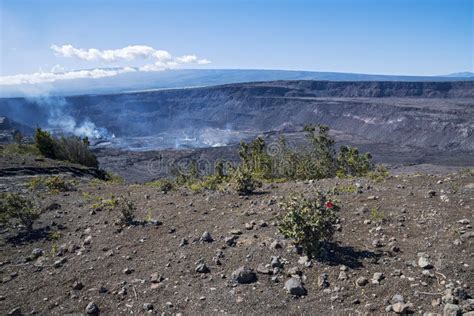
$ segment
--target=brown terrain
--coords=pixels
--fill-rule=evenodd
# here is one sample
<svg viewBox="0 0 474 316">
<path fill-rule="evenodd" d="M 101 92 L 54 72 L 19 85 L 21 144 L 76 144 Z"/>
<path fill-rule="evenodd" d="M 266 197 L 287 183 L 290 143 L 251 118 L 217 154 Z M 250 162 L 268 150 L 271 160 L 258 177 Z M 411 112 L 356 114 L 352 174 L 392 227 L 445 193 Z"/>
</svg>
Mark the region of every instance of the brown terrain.
<svg viewBox="0 0 474 316">
<path fill-rule="evenodd" d="M 468 170 L 439 175 L 417 173 L 390 176 L 381 182 L 374 182 L 366 178 L 340 179 L 265 184 L 257 193 L 243 198 L 232 191 L 195 193 L 181 187 L 165 194 L 155 187 L 135 184 L 115 184 L 94 179 L 91 175 L 62 170 L 59 174 L 76 181 L 69 192 L 49 192 L 43 189 L 29 189 L 27 185 L 34 176 L 26 174 L 16 175 L 2 174 L 2 191 L 22 192 L 33 198 L 36 204 L 44 210 L 32 236 L 26 238 L 20 228 L 2 228 L 0 234 L 0 313 L 17 315 L 35 313 L 43 315 L 83 314 L 96 311 L 95 307 L 104 315 L 146 314 L 185 315 L 208 314 L 339 314 L 426 313 L 456 315 L 474 311 L 473 289 L 474 283 L 473 211 L 474 174 Z M 335 188 L 340 192 L 334 195 L 341 205 L 340 226 L 333 244 L 322 260 L 309 259 L 297 253 L 294 246 L 278 232 L 278 222 L 282 215 L 278 203 L 294 193 L 312 194 L 318 190 L 328 191 Z M 127 196 L 136 205 L 136 224 L 121 230 L 115 223 L 120 214 L 110 211 L 94 211 L 93 204 L 112 196 Z M 22 166 L 51 162 L 26 160 Z M 12 165 L 2 158 L 2 168 Z M 252 271 L 242 271 L 237 278 L 240 267 L 246 267 Z M 290 293 L 284 288 L 294 283 Z"/>
</svg>

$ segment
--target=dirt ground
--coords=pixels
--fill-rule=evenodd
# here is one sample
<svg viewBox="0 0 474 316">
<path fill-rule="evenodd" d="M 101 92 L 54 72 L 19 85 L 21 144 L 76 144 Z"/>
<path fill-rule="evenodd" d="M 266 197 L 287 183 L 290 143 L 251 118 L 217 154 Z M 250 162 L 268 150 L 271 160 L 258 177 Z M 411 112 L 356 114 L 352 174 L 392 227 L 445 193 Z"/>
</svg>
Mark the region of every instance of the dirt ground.
<svg viewBox="0 0 474 316">
<path fill-rule="evenodd" d="M 474 178 L 472 172 L 455 173 L 441 175 L 411 174 L 396 175 L 376 184 L 366 179 L 331 179 L 318 181 L 266 184 L 254 195 L 242 197 L 231 191 L 195 193 L 186 189 L 177 189 L 164 194 L 154 187 L 142 185 L 116 185 L 86 178 L 78 178 L 73 191 L 56 193 L 28 189 L 25 185 L 32 177 L 9 177 L 7 190 L 24 192 L 45 210 L 35 226 L 33 237 L 25 238 L 19 228 L 0 228 L 0 314 L 14 313 L 50 315 L 85 314 L 89 303 L 94 302 L 101 315 L 144 314 L 148 313 L 193 315 L 210 314 L 312 314 L 317 315 L 366 313 L 370 314 L 393 313 L 393 295 L 401 294 L 408 311 L 420 314 L 428 312 L 441 314 L 450 302 L 462 312 L 474 310 L 473 292 L 474 280 L 473 214 Z M 340 214 L 340 228 L 325 260 L 306 261 L 278 231 L 277 224 L 282 215 L 278 203 L 294 193 L 314 194 L 316 190 L 327 191 L 336 188 L 340 193 L 334 196 L 342 207 Z M 137 208 L 136 218 L 140 223 L 121 230 L 114 224 L 119 214 L 109 211 L 93 211 L 93 204 L 112 196 L 128 196 Z M 285 283 L 294 273 L 299 274 L 307 294 L 302 296 L 291 296 L 284 288 Z M 237 284 L 231 274 L 243 265 L 256 271 L 257 280 L 249 284 Z M 283 268 L 271 270 L 272 255 L 278 257 Z M 196 267 L 203 262 L 210 270 L 206 273 L 196 272 Z M 201 237 L 206 230 L 213 237 L 211 242 L 200 241 Z M 224 238 L 236 235 L 236 245 L 228 245 Z M 379 281 L 374 282 L 374 273 L 382 273 L 382 277 Z M 322 274 L 327 274 L 327 282 L 321 282 Z M 419 264 L 424 260 L 429 264 L 423 268 Z"/>
</svg>

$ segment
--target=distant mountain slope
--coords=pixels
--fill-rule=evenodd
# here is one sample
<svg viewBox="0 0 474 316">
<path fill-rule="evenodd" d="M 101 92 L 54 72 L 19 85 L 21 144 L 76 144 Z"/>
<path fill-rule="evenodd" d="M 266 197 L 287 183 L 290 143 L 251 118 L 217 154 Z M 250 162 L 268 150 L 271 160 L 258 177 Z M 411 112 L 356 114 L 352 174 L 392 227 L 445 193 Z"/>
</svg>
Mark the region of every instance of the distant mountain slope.
<svg viewBox="0 0 474 316">
<path fill-rule="evenodd" d="M 341 81 L 409 81 L 413 82 L 424 81 L 456 81 L 470 79 L 465 74 L 442 76 L 404 76 L 327 72 L 294 71 L 278 70 L 226 69 L 189 69 L 185 70 L 171 70 L 156 72 L 146 72 L 124 73 L 116 76 L 97 79 L 79 79 L 59 81 L 46 84 L 7 86 L 7 85 L 0 86 L 0 97 L 28 96 L 45 94 L 52 95 L 72 95 L 117 93 L 138 90 L 175 88 L 209 86 L 236 83 L 281 80 L 318 80 Z"/>
<path fill-rule="evenodd" d="M 368 81 L 338 82 L 302 80 L 233 84 L 209 87 L 101 95 L 87 95 L 44 99 L 22 98 L 0 99 L 0 115 L 4 115 L 30 126 L 43 126 L 51 120 L 51 114 L 62 127 L 67 121 L 90 122 L 119 138 L 136 137 L 151 137 L 160 133 L 173 135 L 189 130 L 191 137 L 204 135 L 206 129 L 223 130 L 241 133 L 257 133 L 275 131 L 300 131 L 305 124 L 326 124 L 336 131 L 375 143 L 396 144 L 399 148 L 412 146 L 425 149 L 474 151 L 474 136 L 472 123 L 474 119 L 474 81 L 442 82 L 414 82 Z M 62 110 L 62 117 L 57 117 L 58 109 Z M 209 133 L 209 138 L 217 137 L 216 133 Z"/>
</svg>

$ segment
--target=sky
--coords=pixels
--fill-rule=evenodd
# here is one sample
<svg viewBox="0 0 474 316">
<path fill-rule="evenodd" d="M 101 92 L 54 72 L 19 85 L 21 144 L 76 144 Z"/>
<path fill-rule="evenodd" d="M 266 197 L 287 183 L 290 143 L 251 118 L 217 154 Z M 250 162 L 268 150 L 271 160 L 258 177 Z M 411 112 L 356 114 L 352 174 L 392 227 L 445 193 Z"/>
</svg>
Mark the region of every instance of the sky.
<svg viewBox="0 0 474 316">
<path fill-rule="evenodd" d="M 365 73 L 374 74 L 437 75 L 473 70 L 473 0 L 252 0 L 81 0 L 0 0 L 0 84 L 33 83 L 37 81 L 59 80 L 84 76 L 111 76 L 121 72 L 136 71 L 154 71 L 173 68 L 274 69 Z"/>
</svg>

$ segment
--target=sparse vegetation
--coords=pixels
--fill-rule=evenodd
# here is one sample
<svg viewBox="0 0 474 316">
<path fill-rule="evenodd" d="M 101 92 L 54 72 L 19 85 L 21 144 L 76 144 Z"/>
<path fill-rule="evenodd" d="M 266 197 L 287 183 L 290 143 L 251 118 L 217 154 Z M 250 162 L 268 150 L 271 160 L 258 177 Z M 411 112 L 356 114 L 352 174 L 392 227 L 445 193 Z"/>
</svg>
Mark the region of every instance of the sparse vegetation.
<svg viewBox="0 0 474 316">
<path fill-rule="evenodd" d="M 309 255 L 318 255 L 326 243 L 331 240 L 335 231 L 335 225 L 338 220 L 338 215 L 339 207 L 336 202 L 330 199 L 325 195 L 321 193 L 317 193 L 316 197 L 308 198 L 301 195 L 292 196 L 288 201 L 281 203 L 280 208 L 286 212 L 279 225 L 279 231 L 286 237 L 292 239 L 295 244 L 302 247 L 305 252 Z"/>
<path fill-rule="evenodd" d="M 158 188 L 160 192 L 167 193 L 174 189 L 175 185 L 173 181 L 168 179 L 160 179 L 162 180 L 157 180 L 150 182 L 146 183 L 146 185 Z"/>
<path fill-rule="evenodd" d="M 98 162 L 96 157 L 89 149 L 89 140 L 86 138 L 82 139 L 79 137 L 74 136 L 55 138 L 50 133 L 37 127 L 35 135 L 35 144 L 41 154 L 48 158 L 72 162 L 73 163 L 77 163 L 89 167 L 98 168 Z"/>
<path fill-rule="evenodd" d="M 376 182 L 381 182 L 383 181 L 390 176 L 390 174 L 388 170 L 385 166 L 381 165 L 377 165 L 375 169 L 374 170 L 367 173 L 367 177 L 373 181 Z"/>
<path fill-rule="evenodd" d="M 4 224 L 8 224 L 13 220 L 18 220 L 25 227 L 27 231 L 31 231 L 33 227 L 34 222 L 40 217 L 40 212 L 37 207 L 34 206 L 31 200 L 19 194 L 13 193 L 1 193 L 0 198 L 0 223 Z"/>
<path fill-rule="evenodd" d="M 71 181 L 67 181 L 64 177 L 60 176 L 50 176 L 48 177 L 36 177 L 32 178 L 28 184 L 29 189 L 31 190 L 46 189 L 53 193 L 60 192 L 65 192 L 70 191 L 74 189 L 74 183 Z"/>
</svg>

